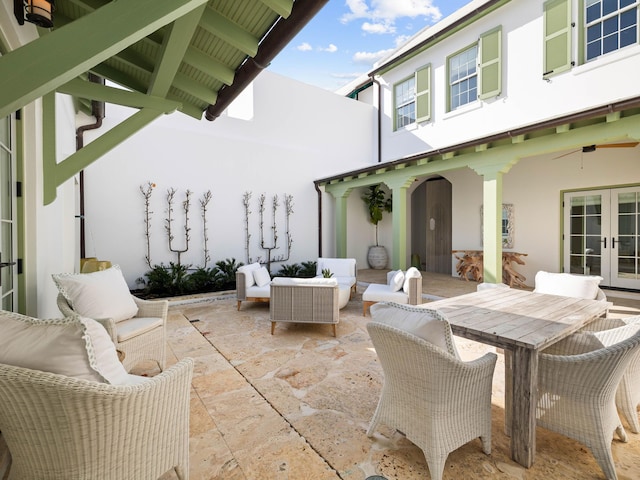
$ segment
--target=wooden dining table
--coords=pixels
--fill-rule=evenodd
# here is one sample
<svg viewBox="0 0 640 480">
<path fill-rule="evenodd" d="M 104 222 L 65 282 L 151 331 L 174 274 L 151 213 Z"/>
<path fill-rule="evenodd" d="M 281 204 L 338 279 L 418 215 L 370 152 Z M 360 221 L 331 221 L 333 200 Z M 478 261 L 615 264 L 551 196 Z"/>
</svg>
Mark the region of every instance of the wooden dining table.
<svg viewBox="0 0 640 480">
<path fill-rule="evenodd" d="M 505 425 L 511 438 L 511 458 L 528 469 L 534 462 L 536 449 L 536 420 L 538 353 L 546 347 L 560 340 L 601 316 L 605 315 L 612 304 L 606 301 L 557 296 L 498 286 L 463 295 L 421 304 L 421 307 L 438 310 L 446 316 L 455 335 L 504 349 L 505 353 Z"/>
</svg>

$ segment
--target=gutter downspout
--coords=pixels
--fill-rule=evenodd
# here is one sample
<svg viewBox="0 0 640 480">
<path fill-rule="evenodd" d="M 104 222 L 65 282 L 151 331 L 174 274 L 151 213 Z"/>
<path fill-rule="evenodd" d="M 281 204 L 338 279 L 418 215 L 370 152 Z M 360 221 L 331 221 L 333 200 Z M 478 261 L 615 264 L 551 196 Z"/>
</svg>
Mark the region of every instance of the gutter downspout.
<svg viewBox="0 0 640 480">
<path fill-rule="evenodd" d="M 322 218 L 322 192 L 317 182 L 314 182 L 314 186 L 318 196 L 318 258 L 322 257 L 323 248 L 322 241 L 322 225 L 323 227 Z"/>
<path fill-rule="evenodd" d="M 328 0 L 296 0 L 293 5 L 291 13 L 287 19 L 280 17 L 260 43 L 258 52 L 254 58 L 247 57 L 244 62 L 237 70 L 232 85 L 226 86 L 220 90 L 215 104 L 208 106 L 204 113 L 207 120 L 212 121 L 219 117 L 222 113 L 237 96 L 241 92 L 252 82 L 263 69 L 268 67 L 270 63 L 276 56 L 328 2 Z"/>
<path fill-rule="evenodd" d="M 377 162 L 380 163 L 382 162 L 381 153 L 382 148 L 381 135 L 381 123 L 382 115 L 381 111 L 382 95 L 382 91 L 380 82 L 375 78 L 375 75 L 370 75 L 372 82 L 376 85 L 378 90 L 377 107 Z"/>
<path fill-rule="evenodd" d="M 96 129 L 102 127 L 102 121 L 105 116 L 105 102 L 92 100 L 92 114 L 96 119 L 95 123 L 81 126 L 76 129 L 76 151 L 80 150 L 84 145 L 83 135 L 85 131 Z M 80 258 L 86 258 L 85 243 L 85 233 L 84 178 L 84 170 L 79 171 L 79 193 L 80 197 L 79 201 L 80 215 Z M 105 79 L 89 72 L 89 81 L 96 83 L 105 84 Z"/>
</svg>

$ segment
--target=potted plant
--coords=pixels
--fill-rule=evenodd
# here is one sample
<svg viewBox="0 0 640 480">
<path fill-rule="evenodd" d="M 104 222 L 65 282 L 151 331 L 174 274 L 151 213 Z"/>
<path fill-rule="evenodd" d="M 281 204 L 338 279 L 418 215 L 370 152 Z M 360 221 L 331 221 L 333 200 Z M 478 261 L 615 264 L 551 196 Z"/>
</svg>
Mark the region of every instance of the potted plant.
<svg viewBox="0 0 640 480">
<path fill-rule="evenodd" d="M 375 245 L 369 247 L 368 256 L 368 262 L 370 267 L 374 269 L 382 269 L 387 266 L 388 256 L 385 247 L 378 244 L 378 223 L 383 219 L 383 212 L 392 212 L 392 200 L 391 196 L 387 197 L 380 184 L 368 186 L 368 191 L 361 197 L 367 208 L 369 221 L 375 226 Z"/>
</svg>

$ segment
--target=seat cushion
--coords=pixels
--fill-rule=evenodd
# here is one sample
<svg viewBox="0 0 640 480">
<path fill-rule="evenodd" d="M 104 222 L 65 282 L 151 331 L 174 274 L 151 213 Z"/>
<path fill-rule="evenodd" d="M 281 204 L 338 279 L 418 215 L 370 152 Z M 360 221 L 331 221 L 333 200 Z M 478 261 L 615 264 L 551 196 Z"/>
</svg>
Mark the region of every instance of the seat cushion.
<svg viewBox="0 0 640 480">
<path fill-rule="evenodd" d="M 598 296 L 599 291 L 599 285 L 603 278 L 599 276 L 576 275 L 567 273 L 553 273 L 542 271 L 538 271 L 535 277 L 535 286 L 534 293 L 540 293 L 579 298 L 594 299 Z"/>
<path fill-rule="evenodd" d="M 401 304 L 408 304 L 408 295 L 401 290 L 394 291 L 392 287 L 388 285 L 378 284 L 369 284 L 362 295 L 362 301 L 383 302 L 393 302 Z"/>
<path fill-rule="evenodd" d="M 260 287 L 256 285 L 249 287 L 246 291 L 246 298 L 270 298 L 270 284 L 267 285 Z"/>
<path fill-rule="evenodd" d="M 147 317 L 135 317 L 130 319 L 119 322 L 117 328 L 117 338 L 118 342 L 123 342 L 150 331 L 163 325 L 163 318 Z"/>
<path fill-rule="evenodd" d="M 389 325 L 419 337 L 449 353 L 454 354 L 455 350 L 450 326 L 448 322 L 442 318 L 434 311 L 418 307 L 413 307 L 391 303 L 377 303 L 370 308 L 372 321 Z"/>
<path fill-rule="evenodd" d="M 68 273 L 52 274 L 54 282 L 73 310 L 81 316 L 97 319 L 111 318 L 117 322 L 133 317 L 138 313 L 138 308 L 130 292 L 127 284 L 118 265 L 114 265 L 110 268 L 100 271 L 82 274 Z"/>
<path fill-rule="evenodd" d="M 401 269 L 396 271 L 392 271 L 387 274 L 388 283 L 391 288 L 393 292 L 397 292 L 401 290 L 404 286 L 405 274 Z"/>
<path fill-rule="evenodd" d="M 114 344 L 104 327 L 93 319 L 77 316 L 54 319 L 38 319 L 10 312 L 2 311 L 0 315 L 0 363 L 72 377 L 96 382 L 122 385 L 131 383 L 127 373 L 118 358 Z"/>
</svg>

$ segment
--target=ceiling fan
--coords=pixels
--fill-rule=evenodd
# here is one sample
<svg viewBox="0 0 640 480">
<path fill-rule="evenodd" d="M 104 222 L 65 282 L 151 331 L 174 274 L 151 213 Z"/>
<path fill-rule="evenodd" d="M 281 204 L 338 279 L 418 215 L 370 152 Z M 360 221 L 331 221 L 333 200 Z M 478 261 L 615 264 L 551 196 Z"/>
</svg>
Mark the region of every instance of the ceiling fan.
<svg viewBox="0 0 640 480">
<path fill-rule="evenodd" d="M 633 148 L 637 146 L 640 142 L 635 141 L 633 142 L 611 143 L 606 144 L 590 145 L 584 146 L 580 148 L 561 155 L 553 158 L 555 160 L 578 152 L 587 153 L 593 152 L 598 149 L 607 148 Z"/>
</svg>

